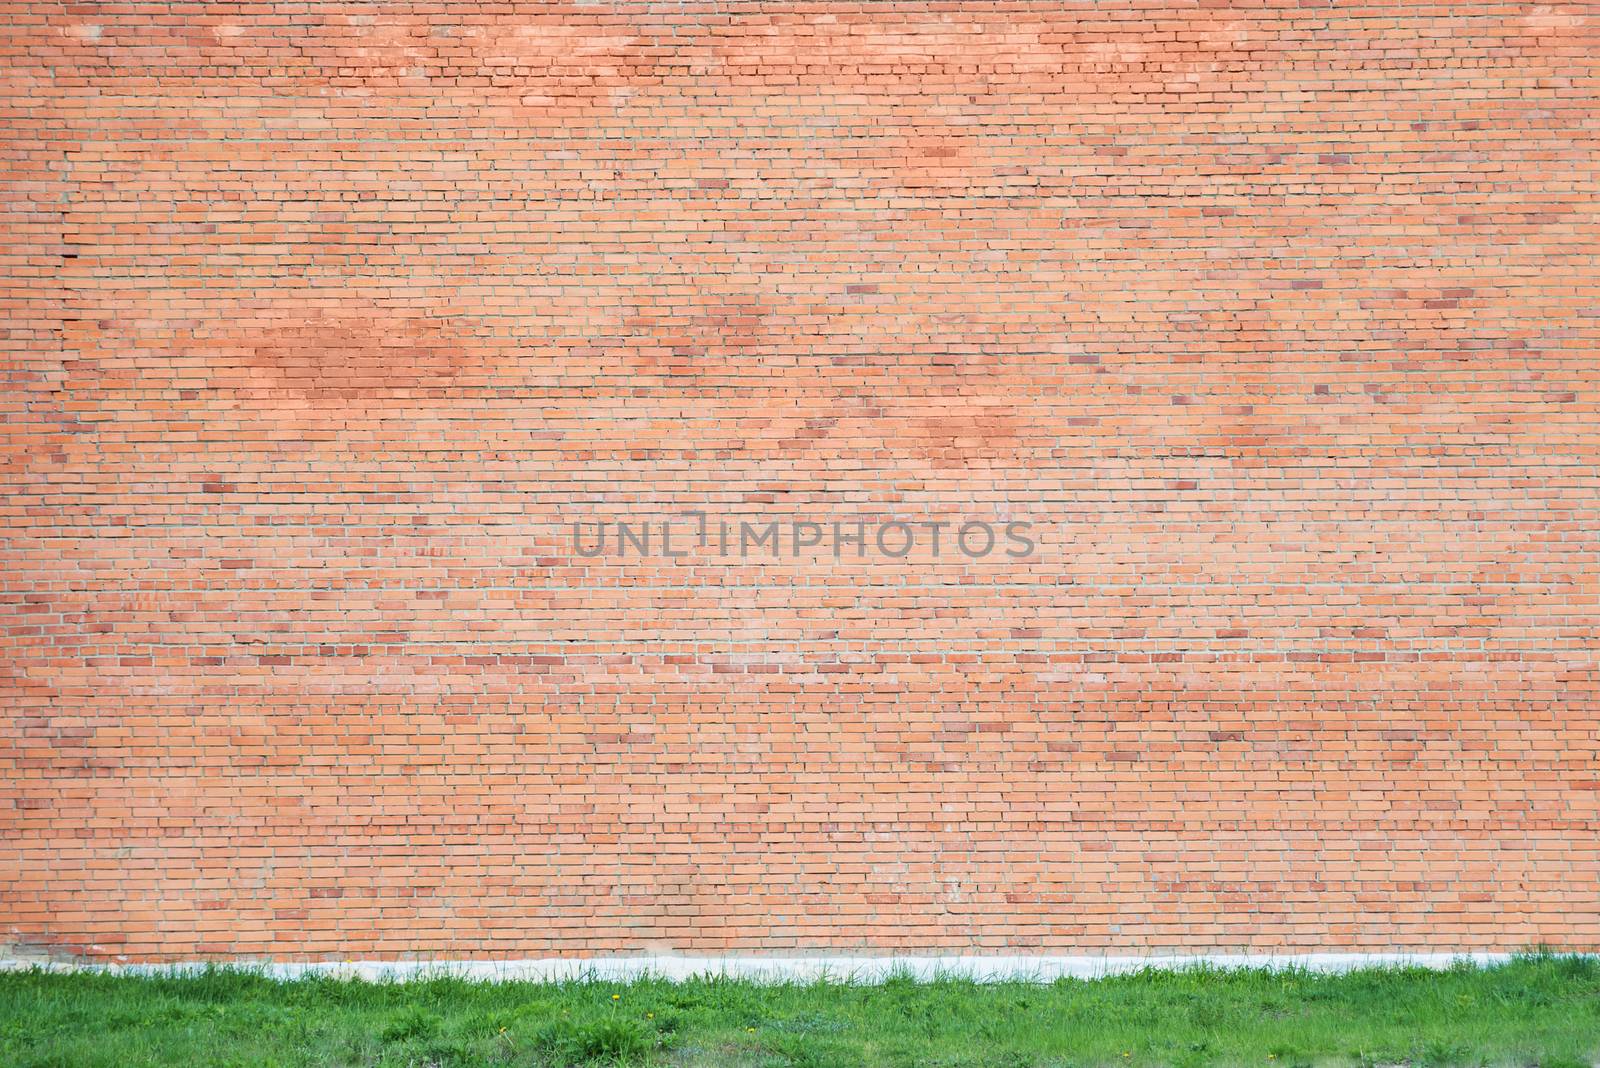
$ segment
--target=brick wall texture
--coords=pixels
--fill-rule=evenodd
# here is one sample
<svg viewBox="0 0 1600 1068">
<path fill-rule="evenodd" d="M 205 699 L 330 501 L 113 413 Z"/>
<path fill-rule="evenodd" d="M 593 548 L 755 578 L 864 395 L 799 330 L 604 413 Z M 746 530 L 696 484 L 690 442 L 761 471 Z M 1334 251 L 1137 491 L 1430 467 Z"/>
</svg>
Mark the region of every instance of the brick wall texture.
<svg viewBox="0 0 1600 1068">
<path fill-rule="evenodd" d="M 1600 107 L 1600 11 L 1585 3 L 416 3 L 152 3 L 3 5 L 3 655 L 0 659 L 0 921 L 13 947 L 102 958 L 502 958 L 615 953 L 1343 951 L 1600 946 Z M 727 522 L 951 523 L 936 554 L 922 525 L 905 556 L 822 541 L 735 557 L 706 542 L 583 553 L 571 526 L 684 516 Z M 1034 552 L 952 553 L 951 532 L 964 522 L 1028 522 Z"/>
</svg>

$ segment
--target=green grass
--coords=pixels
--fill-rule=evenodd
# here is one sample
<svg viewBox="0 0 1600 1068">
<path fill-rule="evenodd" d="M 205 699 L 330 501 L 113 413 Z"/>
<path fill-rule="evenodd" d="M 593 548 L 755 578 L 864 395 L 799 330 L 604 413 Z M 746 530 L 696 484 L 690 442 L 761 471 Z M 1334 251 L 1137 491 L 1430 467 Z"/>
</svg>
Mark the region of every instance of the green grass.
<svg viewBox="0 0 1600 1068">
<path fill-rule="evenodd" d="M 143 978 L 35 972 L 0 974 L 0 1063 L 11 1068 L 136 1068 L 140 1066 L 365 1066 L 369 1068 L 600 1065 L 707 1065 L 746 1068 L 959 1068 L 1252 1065 L 1267 1068 L 1488 1065 L 1591 1068 L 1600 1052 L 1600 960 L 1540 954 L 1494 968 L 1376 969 L 1333 976 L 1290 971 L 1197 969 L 1045 984 L 891 980 L 879 986 L 829 982 L 769 986 L 726 980 L 490 984 L 448 979 L 379 984 L 314 977 L 285 983 L 236 969 Z"/>
</svg>

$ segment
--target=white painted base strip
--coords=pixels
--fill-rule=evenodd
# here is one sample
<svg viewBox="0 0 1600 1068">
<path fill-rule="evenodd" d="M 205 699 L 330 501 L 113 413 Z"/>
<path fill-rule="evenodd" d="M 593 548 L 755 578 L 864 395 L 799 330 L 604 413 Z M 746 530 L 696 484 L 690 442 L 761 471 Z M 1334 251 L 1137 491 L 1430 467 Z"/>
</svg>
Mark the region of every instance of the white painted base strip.
<svg viewBox="0 0 1600 1068">
<path fill-rule="evenodd" d="M 494 961 L 480 960 L 285 962 L 241 961 L 229 962 L 273 977 L 289 979 L 313 974 L 397 981 L 447 976 L 479 980 L 627 980 L 649 977 L 677 980 L 706 976 L 724 976 L 772 983 L 826 979 L 876 983 L 896 974 L 923 980 L 956 976 L 982 981 L 1019 980 L 1044 982 L 1063 977 L 1089 979 L 1153 968 L 1170 970 L 1198 966 L 1225 968 L 1300 968 L 1321 972 L 1341 972 L 1360 968 L 1407 966 L 1442 970 L 1460 961 L 1484 966 L 1506 962 L 1514 955 L 1504 952 L 1461 951 L 1416 953 L 1396 952 L 1357 953 L 1215 954 L 1140 956 L 1009 956 L 1005 955 L 740 957 L 617 956 Z M 11 970 L 35 967 L 64 971 L 81 970 L 143 975 L 193 971 L 207 967 L 206 961 L 165 964 L 105 963 L 68 963 L 0 957 L 0 969 Z"/>
</svg>

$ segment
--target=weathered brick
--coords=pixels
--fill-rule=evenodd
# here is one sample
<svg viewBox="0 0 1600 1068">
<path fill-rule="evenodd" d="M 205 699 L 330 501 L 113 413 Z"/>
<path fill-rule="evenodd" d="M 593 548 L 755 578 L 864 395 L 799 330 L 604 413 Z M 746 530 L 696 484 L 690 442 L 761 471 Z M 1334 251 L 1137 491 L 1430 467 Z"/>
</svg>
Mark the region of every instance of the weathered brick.
<svg viewBox="0 0 1600 1068">
<path fill-rule="evenodd" d="M 804 3 L 3 3 L 3 591 L 0 607 L 0 920 L 12 942 L 98 957 L 507 957 L 625 952 L 1296 950 L 1600 945 L 1600 474 L 1596 14 L 1585 4 Z M 772 558 L 575 552 L 570 524 L 690 512 L 760 524 L 777 515 L 833 522 L 1031 520 L 1038 549 L 1023 557 L 837 552 L 827 539 Z"/>
</svg>

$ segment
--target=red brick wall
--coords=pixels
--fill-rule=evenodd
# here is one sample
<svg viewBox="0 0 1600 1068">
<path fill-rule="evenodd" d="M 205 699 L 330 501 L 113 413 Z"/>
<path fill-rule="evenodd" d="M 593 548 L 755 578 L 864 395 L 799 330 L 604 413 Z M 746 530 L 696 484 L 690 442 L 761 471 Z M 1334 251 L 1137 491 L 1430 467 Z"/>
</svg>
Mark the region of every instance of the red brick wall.
<svg viewBox="0 0 1600 1068">
<path fill-rule="evenodd" d="M 4 654 L 0 664 L 0 919 L 10 943 L 99 956 L 508 956 L 673 950 L 702 953 L 1470 948 L 1600 944 L 1600 271 L 1597 266 L 1597 14 L 1590 4 L 469 4 L 4 4 Z M 570 525 L 694 511 L 722 518 L 1031 522 L 1032 556 L 835 556 L 827 543 L 774 559 L 574 552 Z"/>
</svg>

